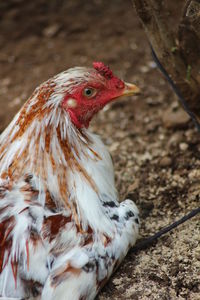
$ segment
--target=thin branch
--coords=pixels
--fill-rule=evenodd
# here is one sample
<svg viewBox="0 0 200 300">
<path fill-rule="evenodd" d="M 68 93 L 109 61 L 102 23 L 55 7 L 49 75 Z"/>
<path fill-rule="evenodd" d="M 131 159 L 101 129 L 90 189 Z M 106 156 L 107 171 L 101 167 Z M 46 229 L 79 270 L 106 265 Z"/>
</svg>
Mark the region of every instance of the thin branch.
<svg viewBox="0 0 200 300">
<path fill-rule="evenodd" d="M 179 89 L 177 87 L 174 83 L 172 79 L 171 79 L 169 75 L 163 66 L 160 62 L 154 50 L 150 45 L 152 53 L 153 58 L 157 65 L 157 66 L 160 70 L 171 86 L 174 91 L 178 97 L 178 98 L 184 109 L 188 114 L 191 118 L 198 131 L 200 132 L 200 124 L 194 113 L 192 112 L 188 106 L 188 105 Z"/>
<path fill-rule="evenodd" d="M 181 224 L 195 216 L 199 213 L 200 213 L 200 207 L 193 210 L 188 214 L 183 217 L 177 221 L 176 221 L 168 226 L 163 228 L 152 236 L 149 237 L 141 241 L 133 247 L 132 247 L 130 251 L 133 252 L 135 252 L 139 250 L 144 249 L 150 246 L 156 241 L 158 240 L 158 238 L 165 234 L 169 232 L 173 229 L 177 227 Z"/>
</svg>

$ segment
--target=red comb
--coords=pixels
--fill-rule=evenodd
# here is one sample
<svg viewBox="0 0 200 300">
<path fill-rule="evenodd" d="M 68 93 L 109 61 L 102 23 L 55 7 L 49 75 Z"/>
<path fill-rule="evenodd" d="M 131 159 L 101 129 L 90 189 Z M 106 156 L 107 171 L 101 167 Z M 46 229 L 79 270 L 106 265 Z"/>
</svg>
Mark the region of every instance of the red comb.
<svg viewBox="0 0 200 300">
<path fill-rule="evenodd" d="M 107 79 L 109 79 L 113 78 L 113 74 L 109 67 L 105 65 L 101 62 L 93 62 L 93 66 L 95 70 L 96 68 L 97 72 L 98 72 Z"/>
</svg>

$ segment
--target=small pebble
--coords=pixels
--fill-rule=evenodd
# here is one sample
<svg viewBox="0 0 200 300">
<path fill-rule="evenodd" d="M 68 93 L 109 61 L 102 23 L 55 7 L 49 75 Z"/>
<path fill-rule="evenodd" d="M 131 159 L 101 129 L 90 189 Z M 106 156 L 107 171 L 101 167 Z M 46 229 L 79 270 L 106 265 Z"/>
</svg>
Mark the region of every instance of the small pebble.
<svg viewBox="0 0 200 300">
<path fill-rule="evenodd" d="M 112 143 L 109 147 L 109 151 L 111 151 L 112 152 L 117 150 L 120 144 L 119 142 L 116 142 Z"/>
<path fill-rule="evenodd" d="M 52 24 L 54 25 L 51 25 L 45 28 L 42 33 L 43 33 L 44 36 L 50 38 L 55 37 L 58 32 L 60 28 L 60 25 L 56 24 Z"/>
<path fill-rule="evenodd" d="M 184 143 L 180 143 L 179 145 L 179 149 L 182 151 L 186 151 L 188 148 L 188 144 Z"/>
<path fill-rule="evenodd" d="M 142 66 L 141 65 L 140 70 L 142 73 L 147 73 L 148 72 L 150 68 L 147 66 Z"/>
<path fill-rule="evenodd" d="M 181 128 L 183 127 L 187 124 L 190 119 L 190 118 L 186 112 L 181 109 L 175 111 L 174 112 L 172 108 L 168 108 L 164 113 L 162 118 L 164 126 L 164 127 L 169 128 Z"/>
<path fill-rule="evenodd" d="M 172 163 L 172 159 L 171 158 L 166 156 L 167 157 L 163 157 L 160 161 L 160 166 L 163 167 L 167 167 L 171 165 Z"/>
</svg>

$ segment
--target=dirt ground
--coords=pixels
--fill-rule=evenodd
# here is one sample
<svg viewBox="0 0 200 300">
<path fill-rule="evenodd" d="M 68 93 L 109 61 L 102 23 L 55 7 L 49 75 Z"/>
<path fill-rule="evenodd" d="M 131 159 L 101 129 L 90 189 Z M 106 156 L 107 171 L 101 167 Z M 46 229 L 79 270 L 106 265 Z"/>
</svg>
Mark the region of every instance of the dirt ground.
<svg viewBox="0 0 200 300">
<path fill-rule="evenodd" d="M 199 205 L 200 181 L 200 136 L 187 116 L 179 106 L 176 97 L 157 69 L 152 59 L 147 41 L 139 21 L 129 0 L 94 0 L 90 1 L 38 0 L 33 1 L 19 0 L 0 1 L 0 131 L 2 131 L 37 85 L 55 74 L 72 66 L 83 65 L 91 66 L 93 61 L 102 61 L 110 66 L 116 73 L 127 81 L 137 83 L 142 91 L 142 95 L 118 102 L 102 111 L 91 124 L 91 129 L 101 135 L 113 156 L 116 173 L 116 183 L 122 200 L 128 197 L 134 200 L 140 209 L 141 221 L 140 238 L 147 237 L 166 225 L 181 217 Z M 200 218 L 197 216 L 165 236 L 157 243 L 146 250 L 130 253 L 98 297 L 99 300 L 134 299 L 152 299 L 169 300 L 182 299 L 195 300 L 200 299 Z M 178 2 L 170 0 L 168 2 L 175 10 Z"/>
</svg>

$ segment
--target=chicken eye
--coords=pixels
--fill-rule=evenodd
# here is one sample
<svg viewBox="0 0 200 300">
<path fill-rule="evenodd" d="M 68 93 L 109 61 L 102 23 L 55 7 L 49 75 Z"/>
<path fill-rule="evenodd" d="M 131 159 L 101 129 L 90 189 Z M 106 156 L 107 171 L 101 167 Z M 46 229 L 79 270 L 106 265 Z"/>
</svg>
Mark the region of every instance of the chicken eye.
<svg viewBox="0 0 200 300">
<path fill-rule="evenodd" d="M 83 91 L 83 95 L 88 98 L 91 98 L 95 96 L 97 92 L 97 90 L 93 88 L 87 87 L 89 88 L 85 88 Z"/>
</svg>

